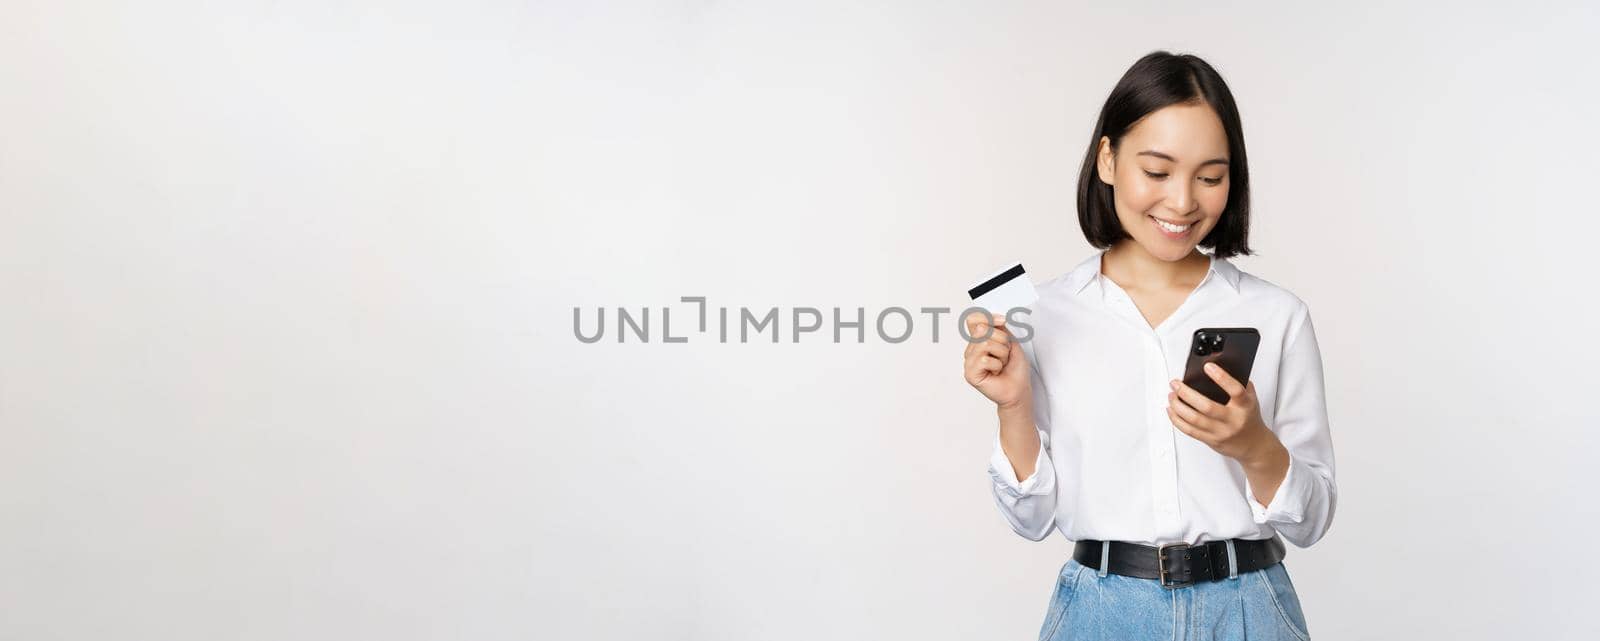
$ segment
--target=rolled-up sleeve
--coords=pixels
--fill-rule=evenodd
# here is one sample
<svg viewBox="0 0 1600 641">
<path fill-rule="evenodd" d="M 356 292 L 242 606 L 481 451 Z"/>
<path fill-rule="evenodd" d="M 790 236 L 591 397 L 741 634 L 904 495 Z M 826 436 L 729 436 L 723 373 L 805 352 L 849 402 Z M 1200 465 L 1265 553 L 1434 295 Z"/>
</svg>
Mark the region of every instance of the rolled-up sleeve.
<svg viewBox="0 0 1600 641">
<path fill-rule="evenodd" d="M 1043 540 L 1054 529 L 1057 491 L 1057 478 L 1049 455 L 1050 441 L 1050 412 L 1047 393 L 1036 367 L 1030 365 L 1030 371 L 1034 420 L 1040 439 L 1040 448 L 1035 460 L 1034 472 L 1026 479 L 1018 479 L 1012 464 L 1005 453 L 997 432 L 988 469 L 997 506 L 1014 531 L 1023 537 L 1035 541 Z"/>
<path fill-rule="evenodd" d="M 1323 537 L 1331 525 L 1337 500 L 1334 457 L 1326 405 L 1322 361 L 1309 311 L 1301 306 L 1297 328 L 1283 354 L 1272 429 L 1291 455 L 1289 469 L 1270 502 L 1263 506 L 1246 483 L 1246 496 L 1256 523 L 1270 525 L 1288 541 L 1302 548 L 1308 547 Z"/>
</svg>

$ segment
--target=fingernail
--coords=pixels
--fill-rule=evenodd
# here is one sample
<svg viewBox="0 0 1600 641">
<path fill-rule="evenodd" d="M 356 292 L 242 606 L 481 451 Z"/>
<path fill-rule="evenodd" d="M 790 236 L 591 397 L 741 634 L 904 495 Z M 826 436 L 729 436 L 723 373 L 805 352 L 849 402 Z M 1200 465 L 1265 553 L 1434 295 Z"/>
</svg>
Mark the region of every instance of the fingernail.
<svg viewBox="0 0 1600 641">
<path fill-rule="evenodd" d="M 1173 389 L 1177 389 L 1178 383 L 1176 380 L 1171 380 L 1173 381 L 1169 381 L 1169 387 Z"/>
<path fill-rule="evenodd" d="M 1211 372 L 1215 372 L 1218 366 L 1214 363 L 1208 362 L 1204 366 L 1207 371 Z"/>
</svg>

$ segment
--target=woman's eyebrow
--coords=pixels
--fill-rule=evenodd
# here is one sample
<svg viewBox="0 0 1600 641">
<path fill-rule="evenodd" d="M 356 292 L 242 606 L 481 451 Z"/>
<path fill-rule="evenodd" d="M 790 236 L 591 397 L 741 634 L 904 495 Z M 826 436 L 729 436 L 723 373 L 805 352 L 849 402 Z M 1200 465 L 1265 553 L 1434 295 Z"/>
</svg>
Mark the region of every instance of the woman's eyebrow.
<svg viewBox="0 0 1600 641">
<path fill-rule="evenodd" d="M 1145 150 L 1137 153 L 1136 155 L 1147 155 L 1157 157 L 1172 162 L 1176 162 L 1176 159 L 1165 153 L 1153 150 Z M 1229 161 L 1225 158 L 1213 158 L 1200 163 L 1201 167 L 1212 164 L 1219 164 L 1228 165 Z"/>
</svg>

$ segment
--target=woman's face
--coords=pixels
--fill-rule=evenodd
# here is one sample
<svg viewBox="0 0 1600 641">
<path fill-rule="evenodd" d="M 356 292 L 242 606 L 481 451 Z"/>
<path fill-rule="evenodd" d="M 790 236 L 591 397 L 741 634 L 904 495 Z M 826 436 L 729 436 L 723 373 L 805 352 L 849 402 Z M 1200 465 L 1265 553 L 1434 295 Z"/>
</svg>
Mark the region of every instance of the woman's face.
<svg viewBox="0 0 1600 641">
<path fill-rule="evenodd" d="M 1150 254 L 1166 261 L 1176 261 L 1188 256 L 1218 221 L 1229 197 L 1228 142 L 1221 120 L 1207 103 L 1170 105 L 1145 116 L 1126 133 L 1113 153 L 1109 138 L 1102 137 L 1097 165 L 1101 181 L 1113 187 L 1116 212 L 1123 229 Z"/>
</svg>

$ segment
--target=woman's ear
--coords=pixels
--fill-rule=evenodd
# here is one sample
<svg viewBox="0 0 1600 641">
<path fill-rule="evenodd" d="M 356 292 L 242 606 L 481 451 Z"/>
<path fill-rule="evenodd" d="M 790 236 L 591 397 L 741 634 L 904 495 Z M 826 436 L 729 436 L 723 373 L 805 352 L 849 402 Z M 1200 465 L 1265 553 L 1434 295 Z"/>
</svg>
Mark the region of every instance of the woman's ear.
<svg viewBox="0 0 1600 641">
<path fill-rule="evenodd" d="M 1114 179 L 1115 167 L 1114 156 L 1109 137 L 1103 135 L 1100 140 L 1099 149 L 1097 153 L 1097 170 L 1101 182 L 1107 185 L 1114 185 Z"/>
</svg>

